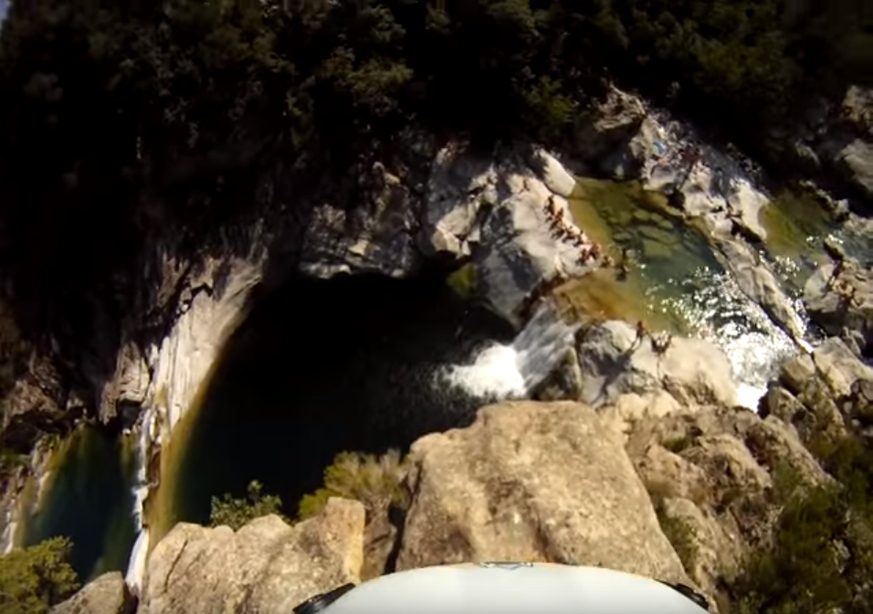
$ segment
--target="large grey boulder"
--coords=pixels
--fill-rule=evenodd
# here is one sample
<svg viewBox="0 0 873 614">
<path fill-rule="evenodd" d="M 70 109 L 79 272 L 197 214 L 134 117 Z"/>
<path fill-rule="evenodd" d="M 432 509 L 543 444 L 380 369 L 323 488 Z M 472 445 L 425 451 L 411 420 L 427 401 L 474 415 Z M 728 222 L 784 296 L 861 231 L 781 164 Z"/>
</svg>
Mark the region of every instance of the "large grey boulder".
<svg viewBox="0 0 873 614">
<path fill-rule="evenodd" d="M 829 387 L 835 399 L 839 400 L 850 396 L 853 384 L 859 380 L 873 381 L 873 369 L 862 362 L 854 355 L 842 340 L 835 338 L 826 340 L 814 350 L 812 356 L 819 375 Z"/>
<path fill-rule="evenodd" d="M 407 517 L 398 559 L 398 569 L 450 563 L 504 560 L 557 562 L 602 566 L 666 580 L 682 580 L 685 576 L 680 561 L 661 531 L 649 498 L 625 452 L 621 436 L 607 427 L 593 409 L 577 403 L 508 402 L 483 408 L 471 427 L 427 436 L 414 443 L 411 453 L 410 486 L 414 496 Z"/>
<path fill-rule="evenodd" d="M 641 395 L 666 390 L 682 405 L 718 403 L 730 406 L 737 404 L 737 390 L 731 375 L 731 365 L 722 351 L 711 343 L 704 340 L 674 337 L 664 352 L 655 351 L 650 338 L 637 339 L 635 328 L 623 321 L 609 321 L 587 329 L 577 349 L 582 372 L 582 401 L 597 407 L 615 402 L 620 396 L 632 393 Z"/>
<path fill-rule="evenodd" d="M 571 241 L 558 239 L 551 227 L 546 210 L 550 199 L 569 224 L 572 219 L 565 196 L 570 196 L 576 180 L 555 158 L 540 149 L 528 155 L 515 150 L 485 158 L 462 143 L 452 142 L 438 153 L 430 175 L 421 223 L 421 249 L 426 256 L 448 259 L 459 263 L 468 260 L 473 268 L 477 294 L 499 314 L 511 322 L 520 323 L 519 310 L 538 285 L 559 275 L 567 276 L 580 274 L 586 269 L 578 264 L 579 250 Z"/>
<path fill-rule="evenodd" d="M 628 149 L 627 145 L 639 130 L 645 120 L 647 111 L 641 99 L 631 94 L 611 86 L 603 99 L 598 102 L 586 118 L 579 122 L 574 138 L 574 154 L 599 170 L 625 178 L 633 177 L 640 165 L 640 158 Z"/>
<path fill-rule="evenodd" d="M 848 183 L 855 188 L 868 199 L 873 199 L 873 142 L 859 138 L 850 142 L 837 153 L 835 163 Z"/>
<path fill-rule="evenodd" d="M 836 110 L 818 132 L 817 154 L 844 185 L 863 201 L 868 204 L 873 203 L 873 89 L 852 86 L 848 90 L 840 108 Z"/>
<path fill-rule="evenodd" d="M 68 600 L 52 608 L 51 614 L 133 614 L 136 607 L 136 602 L 129 591 L 121 572 L 110 572 L 99 577 L 86 585 Z"/>
<path fill-rule="evenodd" d="M 810 317 L 832 336 L 845 336 L 846 331 L 854 331 L 860 335 L 861 349 L 873 347 L 873 270 L 864 268 L 849 259 L 834 279 L 834 264 L 822 265 L 808 280 L 804 289 L 804 297 Z"/>
<path fill-rule="evenodd" d="M 422 266 L 422 259 L 415 243 L 419 197 L 414 193 L 414 188 L 377 161 L 360 173 L 358 181 L 360 194 L 358 206 L 352 209 L 344 206 L 327 203 L 315 209 L 305 234 L 299 267 L 302 272 L 310 276 L 327 279 L 339 274 L 375 273 L 393 277 L 405 277 Z"/>
<path fill-rule="evenodd" d="M 332 498 L 320 515 L 291 527 L 275 515 L 258 518 L 236 532 L 227 527 L 209 528 L 191 524 L 179 524 L 156 546 L 149 559 L 138 614 L 287 614 L 300 603 L 313 596 L 348 583 L 359 583 L 363 558 L 365 511 L 360 502 Z"/>
</svg>

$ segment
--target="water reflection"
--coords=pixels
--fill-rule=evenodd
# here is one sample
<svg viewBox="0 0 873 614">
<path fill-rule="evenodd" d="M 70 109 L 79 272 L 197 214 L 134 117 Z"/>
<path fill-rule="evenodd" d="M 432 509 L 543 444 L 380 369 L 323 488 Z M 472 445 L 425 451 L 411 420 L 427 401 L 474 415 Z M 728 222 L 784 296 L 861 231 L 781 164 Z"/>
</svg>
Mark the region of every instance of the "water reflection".
<svg viewBox="0 0 873 614">
<path fill-rule="evenodd" d="M 84 427 L 73 433 L 55 452 L 49 465 L 49 472 L 36 512 L 25 524 L 25 545 L 33 545 L 51 537 L 67 536 L 74 542 L 70 561 L 82 583 L 109 571 L 125 571 L 135 536 L 134 520 L 132 516 L 134 497 L 131 488 L 135 466 L 132 442 L 121 440 L 91 427 Z"/>
<path fill-rule="evenodd" d="M 720 347 L 730 360 L 743 405 L 754 408 L 782 359 L 796 351 L 795 345 L 787 335 L 769 319 L 763 309 L 747 297 L 718 262 L 708 241 L 697 227 L 669 208 L 662 196 L 644 192 L 638 184 L 585 179 L 580 181 L 576 197 L 571 202 L 571 210 L 579 226 L 592 229 L 591 236 L 617 253 L 626 248 L 636 258 L 636 265 L 625 280 L 618 279 L 612 271 L 598 271 L 595 278 L 586 277 L 567 287 L 565 301 L 595 316 L 646 321 L 650 329 L 664 329 L 676 333 L 708 339 Z M 789 271 L 798 264 L 786 255 L 779 263 Z"/>
</svg>

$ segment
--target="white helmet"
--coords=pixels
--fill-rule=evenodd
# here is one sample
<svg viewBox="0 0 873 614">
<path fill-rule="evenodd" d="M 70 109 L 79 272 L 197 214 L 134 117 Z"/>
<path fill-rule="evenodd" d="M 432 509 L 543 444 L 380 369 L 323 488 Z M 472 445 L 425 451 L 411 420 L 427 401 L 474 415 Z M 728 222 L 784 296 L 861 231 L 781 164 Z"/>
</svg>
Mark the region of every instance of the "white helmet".
<svg viewBox="0 0 873 614">
<path fill-rule="evenodd" d="M 390 574 L 356 586 L 350 584 L 312 598 L 294 609 L 294 614 L 464 614 L 705 614 L 709 611 L 706 599 L 689 587 L 679 584 L 673 585 L 626 573 L 602 568 L 538 563 L 482 563 L 429 567 Z"/>
</svg>

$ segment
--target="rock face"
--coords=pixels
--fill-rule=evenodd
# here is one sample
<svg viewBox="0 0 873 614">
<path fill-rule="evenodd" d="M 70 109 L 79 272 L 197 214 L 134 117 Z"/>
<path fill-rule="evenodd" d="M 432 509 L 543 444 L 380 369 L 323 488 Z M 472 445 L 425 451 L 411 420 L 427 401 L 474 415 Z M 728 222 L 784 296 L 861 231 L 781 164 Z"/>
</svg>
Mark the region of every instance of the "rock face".
<svg viewBox="0 0 873 614">
<path fill-rule="evenodd" d="M 9 398 L 13 406 L 5 411 L 0 440 L 26 452 L 43 432 L 52 432 L 69 407 L 107 422 L 118 417 L 126 428 L 139 421 L 155 444 L 166 445 L 177 422 L 196 398 L 223 346 L 253 305 L 297 274 L 326 279 L 341 274 L 375 273 L 399 278 L 416 273 L 427 260 L 447 266 L 468 262 L 475 274 L 477 296 L 510 322 L 521 323 L 521 310 L 531 292 L 546 280 L 583 271 L 578 262 L 579 248 L 554 236 L 545 209 L 549 201 L 570 220 L 565 198 L 574 190 L 575 179 L 555 157 L 540 149 L 510 149 L 485 156 L 471 152 L 461 143 L 450 143 L 440 150 L 427 136 L 411 134 L 405 140 L 408 150 L 402 160 L 373 161 L 346 185 L 336 187 L 322 200 L 288 210 L 281 193 L 268 194 L 262 215 L 223 233 L 207 249 L 183 251 L 169 240 L 152 244 L 142 258 L 142 281 L 120 320 L 106 314 L 92 346 L 81 349 L 86 358 L 75 361 L 81 385 L 75 390 L 48 371 L 35 382 L 21 380 Z M 344 193 L 360 202 L 357 208 L 346 207 Z"/>
<path fill-rule="evenodd" d="M 852 86 L 848 91 L 841 107 L 834 110 L 830 119 L 828 129 L 816 145 L 818 153 L 854 193 L 869 205 L 873 202 L 873 90 Z"/>
<path fill-rule="evenodd" d="M 484 158 L 455 143 L 438 152 L 430 178 L 422 223 L 424 253 L 433 257 L 448 257 L 458 262 L 469 259 L 474 268 L 478 294 L 499 314 L 510 321 L 519 323 L 518 312 L 531 292 L 541 283 L 558 275 L 581 274 L 585 269 L 577 263 L 580 250 L 568 241 L 558 240 L 550 227 L 546 209 L 551 200 L 567 220 L 571 219 L 564 195 L 569 195 L 576 181 L 550 154 L 536 150 L 529 156 L 513 154 L 496 161 Z"/>
<path fill-rule="evenodd" d="M 626 178 L 638 171 L 638 157 L 624 150 L 623 146 L 634 137 L 643 124 L 647 112 L 645 106 L 639 98 L 612 87 L 608 92 L 602 102 L 598 104 L 588 121 L 581 122 L 575 136 L 575 153 L 584 161 L 599 171 Z"/>
<path fill-rule="evenodd" d="M 254 520 L 235 533 L 228 527 L 209 528 L 188 524 L 179 524 L 157 545 L 149 560 L 138 614 L 286 614 L 306 599 L 344 584 L 359 582 L 362 563 L 365 513 L 363 505 L 358 502 L 333 498 L 320 515 L 292 527 L 276 516 L 267 516 Z"/>
<path fill-rule="evenodd" d="M 845 178 L 847 182 L 854 186 L 869 199 L 873 199 L 873 143 L 859 138 L 854 140 L 839 150 L 835 158 L 834 162 Z"/>
<path fill-rule="evenodd" d="M 829 338 L 817 347 L 811 355 L 800 355 L 783 364 L 778 382 L 772 384 L 762 404 L 762 416 L 772 415 L 779 417 L 793 428 L 805 444 L 812 449 L 820 449 L 834 439 L 843 437 L 850 428 L 856 425 L 866 429 L 870 422 L 870 402 L 869 392 L 873 390 L 873 368 L 863 363 L 839 338 Z M 870 435 L 865 429 L 861 434 Z"/>
<path fill-rule="evenodd" d="M 51 614 L 133 614 L 136 608 L 135 600 L 130 593 L 122 575 L 118 572 L 112 572 L 103 575 L 89 583 L 68 600 L 56 606 L 51 610 Z"/>
<path fill-rule="evenodd" d="M 731 376 L 731 366 L 726 356 L 715 345 L 703 340 L 674 337 L 662 354 L 654 350 L 651 338 L 638 339 L 633 326 L 621 321 L 609 321 L 591 328 L 584 332 L 577 350 L 582 372 L 582 401 L 597 407 L 612 403 L 621 396 L 630 393 L 641 395 L 666 390 L 680 405 L 693 405 L 715 403 L 731 406 L 737 404 L 737 391 Z"/>
<path fill-rule="evenodd" d="M 773 494 L 774 480 L 780 471 L 792 470 L 802 484 L 817 485 L 829 479 L 789 426 L 773 416 L 764 419 L 747 410 L 717 407 L 641 419 L 634 424 L 627 448 L 637 470 L 650 493 L 663 528 L 679 554 L 689 575 L 706 594 L 717 602 L 721 584 L 733 578 L 750 548 L 766 544 L 780 507 Z"/>
<path fill-rule="evenodd" d="M 847 341 L 860 353 L 873 351 L 873 270 L 863 268 L 856 262 L 847 260 L 843 267 L 834 275 L 836 264 L 827 264 L 819 268 L 807 281 L 804 291 L 804 296 L 810 317 L 831 335 L 843 337 Z"/>
<path fill-rule="evenodd" d="M 467 561 L 511 560 L 542 561 L 596 565 L 637 573 L 665 580 L 681 581 L 685 576 L 677 556 L 661 532 L 647 494 L 625 452 L 620 436 L 606 427 L 595 411 L 583 405 L 568 402 L 547 404 L 513 402 L 486 407 L 479 412 L 476 422 L 468 428 L 426 436 L 415 443 L 411 452 L 410 488 L 414 496 L 407 517 L 397 565 L 399 569 Z"/>
</svg>

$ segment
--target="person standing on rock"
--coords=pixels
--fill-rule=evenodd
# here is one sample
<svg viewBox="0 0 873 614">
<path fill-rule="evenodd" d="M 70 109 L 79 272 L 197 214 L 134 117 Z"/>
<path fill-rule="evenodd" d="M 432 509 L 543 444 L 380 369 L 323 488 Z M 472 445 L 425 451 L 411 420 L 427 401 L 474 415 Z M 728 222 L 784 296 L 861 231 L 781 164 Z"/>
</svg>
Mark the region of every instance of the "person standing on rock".
<svg viewBox="0 0 873 614">
<path fill-rule="evenodd" d="M 696 146 L 691 146 L 683 151 L 681 159 L 686 168 L 681 181 L 678 183 L 677 192 L 681 192 L 691 173 L 695 166 L 702 158 L 702 153 L 700 147 Z"/>
<path fill-rule="evenodd" d="M 642 320 L 638 320 L 636 327 L 636 336 L 632 344 L 630 349 L 633 350 L 641 346 L 643 342 L 649 333 L 647 328 L 645 324 Z"/>
<path fill-rule="evenodd" d="M 827 282 L 827 287 L 831 288 L 846 268 L 846 255 L 840 246 L 834 244 L 829 240 L 824 240 L 823 247 L 824 250 L 834 263 L 834 267 L 830 276 Z"/>
<path fill-rule="evenodd" d="M 630 250 L 626 247 L 621 248 L 621 254 L 619 262 L 619 279 L 622 280 L 626 279 L 629 273 L 631 262 Z"/>
</svg>

